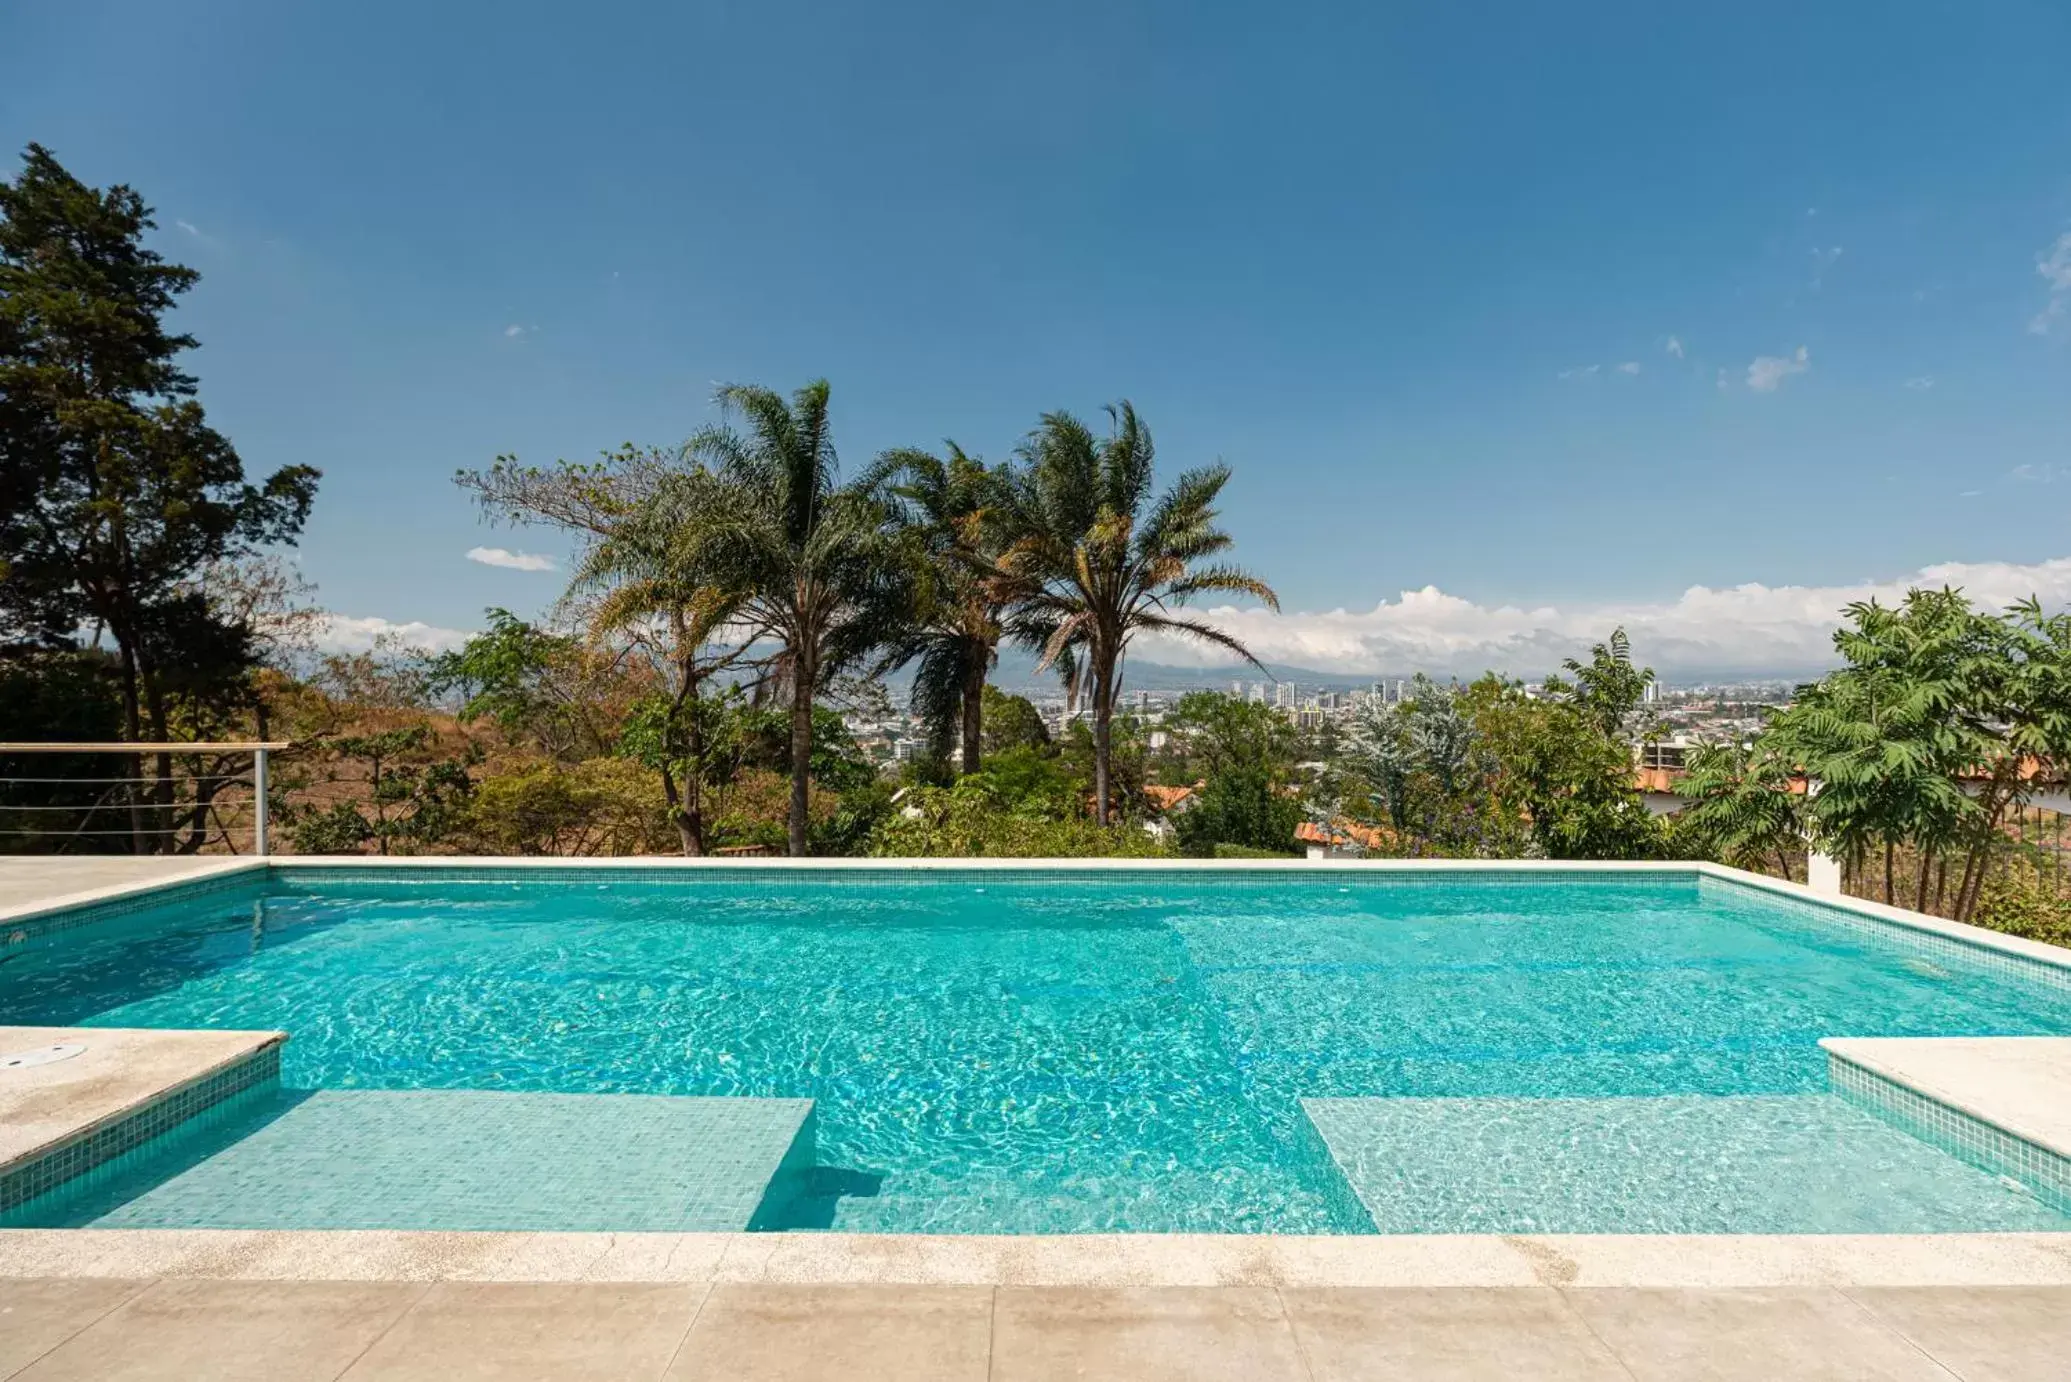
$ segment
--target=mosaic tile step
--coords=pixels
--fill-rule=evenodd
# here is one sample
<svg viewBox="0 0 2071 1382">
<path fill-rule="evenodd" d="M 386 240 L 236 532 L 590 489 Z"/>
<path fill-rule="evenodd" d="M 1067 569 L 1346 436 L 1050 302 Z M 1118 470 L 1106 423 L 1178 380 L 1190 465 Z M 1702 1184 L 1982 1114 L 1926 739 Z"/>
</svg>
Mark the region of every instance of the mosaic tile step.
<svg viewBox="0 0 2071 1382">
<path fill-rule="evenodd" d="M 634 1231 L 741 1231 L 783 1214 L 805 1186 L 814 1150 L 812 1100 L 449 1091 L 275 1090 L 263 1092 L 235 1117 L 168 1138 L 119 1169 L 26 1207 L 29 1222 L 44 1227 Z"/>
<path fill-rule="evenodd" d="M 1975 1038 L 1827 1038 L 1820 1043 L 1829 1056 L 1829 1083 L 1838 1095 L 1970 1163 L 2018 1181 L 2058 1207 L 2071 1210 L 2071 1037 L 1979 1037 Z"/>
<path fill-rule="evenodd" d="M 2071 1217 L 2029 1192 L 1830 1094 L 1568 1098 L 1304 1098 L 1303 1107 L 1330 1155 L 1383 1233 L 1923 1233 L 1992 1226 L 1992 1231 L 2071 1230 Z"/>
<path fill-rule="evenodd" d="M 282 1032 L 0 1026 L 0 1213 L 153 1138 L 215 1103 L 277 1076 Z"/>
</svg>

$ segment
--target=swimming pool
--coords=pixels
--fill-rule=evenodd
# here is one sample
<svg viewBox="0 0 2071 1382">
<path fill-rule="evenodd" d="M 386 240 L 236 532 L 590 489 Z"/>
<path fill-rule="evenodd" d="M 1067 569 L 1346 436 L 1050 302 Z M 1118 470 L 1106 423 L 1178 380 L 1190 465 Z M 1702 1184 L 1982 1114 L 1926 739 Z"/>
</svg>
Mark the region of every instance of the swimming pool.
<svg viewBox="0 0 2071 1382">
<path fill-rule="evenodd" d="M 900 1232 L 1766 1232 L 2071 1228 L 2071 1220 L 2024 1189 L 1916 1140 L 1828 1093 L 1821 1036 L 2071 1034 L 2067 976 L 1694 872 L 1020 870 L 373 870 L 298 867 L 62 932 L 0 964 L 0 1021 L 17 1024 L 286 1029 L 282 1089 L 145 1158 L 120 1182 L 35 1207 L 34 1223 L 307 1227 L 312 1178 L 323 1181 L 340 1225 L 425 1226 L 406 1203 L 353 1203 L 353 1158 L 335 1147 L 339 1127 L 379 1126 L 397 1099 L 352 1104 L 353 1094 L 450 1091 L 812 1098 L 817 1128 L 809 1194 L 768 1227 Z M 450 1227 L 548 1227 L 609 1191 L 624 1218 L 565 1225 L 639 1227 L 640 1163 L 617 1161 L 509 1223 L 445 1223 Z M 577 1137 L 560 1105 L 510 1136 Z"/>
</svg>

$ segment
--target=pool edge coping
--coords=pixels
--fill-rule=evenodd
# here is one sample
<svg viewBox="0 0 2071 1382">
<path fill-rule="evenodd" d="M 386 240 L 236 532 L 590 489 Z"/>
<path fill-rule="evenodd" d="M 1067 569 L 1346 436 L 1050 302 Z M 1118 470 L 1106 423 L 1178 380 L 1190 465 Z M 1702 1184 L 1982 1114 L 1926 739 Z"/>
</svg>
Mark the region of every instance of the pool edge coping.
<svg viewBox="0 0 2071 1382">
<path fill-rule="evenodd" d="M 1788 1286 L 2071 1286 L 2071 1232 L 1896 1235 L 988 1235 L 883 1235 L 828 1233 L 716 1233 L 694 1234 L 304 1230 L 0 1229 L 0 1279 L 152 1279 L 168 1277 L 255 1281 L 687 1282 L 816 1285 L 1183 1287 L 1209 1286 L 1498 1288 L 1503 1287 L 1748 1288 Z"/>
<path fill-rule="evenodd" d="M 1808 886 L 1708 861 L 1631 861 L 1386 859 L 1270 860 L 976 858 L 952 856 L 911 859 L 854 858 L 688 858 L 668 855 L 591 858 L 480 856 L 307 856 L 242 857 L 171 878 L 133 881 L 0 908 L 0 927 L 233 876 L 309 869 L 389 871 L 506 870 L 516 873 L 541 870 L 754 872 L 758 871 L 893 872 L 988 871 L 1101 872 L 1474 873 L 1681 873 L 1710 878 L 2071 972 L 2071 950 L 1872 901 L 1816 891 Z"/>
<path fill-rule="evenodd" d="M 134 879 L 20 903 L 0 905 L 0 928 L 74 910 L 81 910 L 107 903 L 133 900 L 152 892 L 177 890 L 187 885 L 211 881 L 246 873 L 262 874 L 283 860 L 271 857 L 240 856 L 164 878 Z"/>
</svg>

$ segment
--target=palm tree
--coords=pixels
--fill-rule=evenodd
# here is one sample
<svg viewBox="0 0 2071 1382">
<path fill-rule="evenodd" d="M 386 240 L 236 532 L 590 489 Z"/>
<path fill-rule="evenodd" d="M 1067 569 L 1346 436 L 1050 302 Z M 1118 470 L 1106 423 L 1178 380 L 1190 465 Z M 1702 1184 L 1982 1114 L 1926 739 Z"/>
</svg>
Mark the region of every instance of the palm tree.
<svg viewBox="0 0 2071 1382">
<path fill-rule="evenodd" d="M 1219 591 L 1253 596 L 1277 611 L 1277 597 L 1266 584 L 1237 567 L 1211 561 L 1232 546 L 1232 539 L 1216 525 L 1216 501 L 1231 472 L 1221 463 L 1183 473 L 1164 495 L 1152 499 L 1154 447 L 1149 432 L 1127 401 L 1109 407 L 1110 436 L 1100 439 L 1068 412 L 1048 413 L 1018 451 L 1022 466 L 1012 474 L 1003 497 L 1002 595 L 1010 602 L 1009 632 L 1041 650 L 1041 666 L 1060 666 L 1073 695 L 1089 681 L 1093 719 L 1095 820 L 1108 823 L 1111 728 L 1127 645 L 1139 631 L 1176 635 L 1224 648 L 1255 666 L 1263 666 L 1237 639 L 1210 624 L 1173 612 L 1195 596 Z"/>
<path fill-rule="evenodd" d="M 882 455 L 864 484 L 884 497 L 914 541 L 919 556 L 916 616 L 910 628 L 891 643 L 877 663 L 881 673 L 918 661 L 911 702 L 944 756 L 953 738 L 960 738 L 960 772 L 978 772 L 981 756 L 983 692 L 1003 631 L 993 511 L 1004 476 L 949 442 L 946 460 L 921 450 L 899 449 Z"/>
<path fill-rule="evenodd" d="M 799 389 L 789 401 L 767 388 L 729 384 L 717 392 L 722 413 L 741 422 L 741 431 L 723 421 L 692 436 L 686 450 L 709 465 L 714 482 L 699 495 L 700 511 L 684 561 L 744 595 L 739 612 L 748 640 L 777 643 L 774 689 L 789 696 L 791 780 L 788 829 L 790 855 L 806 855 L 814 695 L 828 679 L 854 666 L 896 630 L 910 602 L 909 570 L 882 504 L 862 486 L 842 486 L 828 418 L 829 385 L 818 379 Z"/>
</svg>

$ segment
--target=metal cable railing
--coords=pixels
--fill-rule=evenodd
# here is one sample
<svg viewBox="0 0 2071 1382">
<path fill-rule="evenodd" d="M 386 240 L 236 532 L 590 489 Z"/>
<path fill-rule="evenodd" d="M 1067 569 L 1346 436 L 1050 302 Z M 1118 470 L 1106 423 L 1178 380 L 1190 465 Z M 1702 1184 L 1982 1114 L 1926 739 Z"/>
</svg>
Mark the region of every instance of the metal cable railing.
<svg viewBox="0 0 2071 1382">
<path fill-rule="evenodd" d="M 159 853 L 159 842 L 171 840 L 190 850 L 218 845 L 237 853 L 244 837 L 257 857 L 268 854 L 269 754 L 290 747 L 285 742 L 173 743 L 0 743 L 0 766 L 19 756 L 127 757 L 136 760 L 133 772 L 117 775 L 91 774 L 65 775 L 39 771 L 0 775 L 0 841 L 61 852 L 69 842 L 130 838 L 135 853 Z M 221 762 L 207 765 L 212 771 L 144 771 L 144 758 L 234 758 L 249 755 L 250 767 L 227 771 Z M 76 801 L 52 800 L 70 788 L 89 789 Z"/>
</svg>

